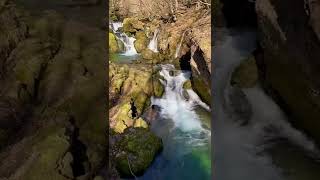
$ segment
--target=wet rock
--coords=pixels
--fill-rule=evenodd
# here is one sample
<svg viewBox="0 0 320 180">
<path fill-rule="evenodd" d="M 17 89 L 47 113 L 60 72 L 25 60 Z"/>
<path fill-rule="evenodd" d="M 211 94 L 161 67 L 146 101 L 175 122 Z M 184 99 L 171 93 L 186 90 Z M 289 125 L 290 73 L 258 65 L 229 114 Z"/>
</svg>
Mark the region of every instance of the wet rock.
<svg viewBox="0 0 320 180">
<path fill-rule="evenodd" d="M 116 168 L 122 177 L 132 177 L 141 175 L 150 165 L 154 159 L 157 154 L 162 150 L 162 143 L 161 139 L 156 136 L 150 131 L 144 128 L 129 128 L 124 131 L 121 138 L 116 145 L 119 153 L 116 156 L 115 160 L 116 164 Z"/>
<path fill-rule="evenodd" d="M 186 80 L 188 81 L 184 82 L 183 87 L 185 89 L 192 89 L 192 85 L 190 80 Z"/>
<path fill-rule="evenodd" d="M 241 88 L 250 88 L 255 86 L 258 80 L 258 70 L 256 64 L 255 58 L 252 56 L 250 56 L 250 57 L 242 62 L 241 63 L 238 67 L 237 66 L 232 74 L 231 81 L 231 85 L 235 85 Z"/>
<path fill-rule="evenodd" d="M 202 101 L 206 103 L 209 106 L 211 106 L 211 93 L 210 86 L 207 85 L 207 84 L 201 77 L 197 76 L 192 76 L 191 80 L 192 84 L 192 87 L 194 91 L 198 94 Z"/>
<path fill-rule="evenodd" d="M 241 89 L 237 87 L 233 87 L 232 89 L 231 87 L 228 97 L 228 101 L 230 105 L 230 109 L 231 113 L 236 115 L 235 119 L 241 124 L 239 125 L 244 125 L 248 124 L 251 118 L 252 114 L 252 108 L 250 103 L 247 98 L 245 94 Z"/>
</svg>

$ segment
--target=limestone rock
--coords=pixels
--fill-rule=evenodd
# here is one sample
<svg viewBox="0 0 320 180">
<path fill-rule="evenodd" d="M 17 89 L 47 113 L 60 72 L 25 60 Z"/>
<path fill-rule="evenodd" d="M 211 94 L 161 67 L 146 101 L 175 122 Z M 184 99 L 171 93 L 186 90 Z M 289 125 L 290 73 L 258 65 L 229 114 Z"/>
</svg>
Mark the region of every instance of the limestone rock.
<svg viewBox="0 0 320 180">
<path fill-rule="evenodd" d="M 119 151 L 116 157 L 116 167 L 118 171 L 122 177 L 133 177 L 132 173 L 137 176 L 142 174 L 149 166 L 156 156 L 162 149 L 163 144 L 161 139 L 156 136 L 150 131 L 144 128 L 127 128 L 124 132 L 120 140 L 116 145 Z"/>
</svg>

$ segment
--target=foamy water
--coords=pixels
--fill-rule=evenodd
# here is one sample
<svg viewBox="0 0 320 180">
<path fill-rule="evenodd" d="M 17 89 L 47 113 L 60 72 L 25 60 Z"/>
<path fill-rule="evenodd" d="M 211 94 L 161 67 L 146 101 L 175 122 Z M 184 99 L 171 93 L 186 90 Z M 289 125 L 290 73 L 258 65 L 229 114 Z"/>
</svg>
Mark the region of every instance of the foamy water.
<svg viewBox="0 0 320 180">
<path fill-rule="evenodd" d="M 209 138 L 211 134 L 210 130 L 204 129 L 201 121 L 195 110 L 198 105 L 207 110 L 210 110 L 209 106 L 202 102 L 199 97 L 194 91 L 190 89 L 186 91 L 189 97 L 185 97 L 183 93 L 184 93 L 183 85 L 190 77 L 190 72 L 180 71 L 175 70 L 174 65 L 161 65 L 162 71 L 161 69 L 160 74 L 165 80 L 160 79 L 162 83 L 165 87 L 165 92 L 162 98 L 152 98 L 151 100 L 153 105 L 158 105 L 161 109 L 160 115 L 164 118 L 172 120 L 174 124 L 174 128 L 186 133 L 187 132 L 186 136 L 176 138 L 184 138 L 189 136 L 190 141 L 189 143 L 200 140 Z M 173 76 L 170 75 L 170 72 L 173 72 Z"/>
<path fill-rule="evenodd" d="M 130 37 L 126 34 L 122 32 L 119 32 L 119 29 L 123 27 L 123 23 L 121 22 L 111 22 L 109 25 L 109 29 L 110 27 L 113 31 L 113 32 L 120 41 L 122 41 L 125 47 L 125 51 L 122 54 L 122 55 L 127 56 L 133 56 L 138 54 L 134 46 L 134 41 L 137 40 L 133 37 Z"/>
</svg>

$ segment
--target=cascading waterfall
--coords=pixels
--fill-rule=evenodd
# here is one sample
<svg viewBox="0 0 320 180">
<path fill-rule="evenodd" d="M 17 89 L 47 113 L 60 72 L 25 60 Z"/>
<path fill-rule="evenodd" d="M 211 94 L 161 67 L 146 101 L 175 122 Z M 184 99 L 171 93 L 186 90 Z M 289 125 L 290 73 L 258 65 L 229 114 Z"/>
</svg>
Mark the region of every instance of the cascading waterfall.
<svg viewBox="0 0 320 180">
<path fill-rule="evenodd" d="M 113 32 L 120 41 L 122 41 L 125 47 L 125 52 L 121 54 L 125 56 L 132 56 L 137 55 L 137 52 L 134 46 L 134 41 L 137 40 L 133 37 L 126 36 L 128 35 L 124 33 L 119 31 L 119 29 L 123 27 L 123 23 L 121 22 L 112 22 L 109 24 L 109 28 L 111 28 Z"/>
<path fill-rule="evenodd" d="M 175 55 L 174 57 L 177 58 L 180 52 L 180 51 L 184 37 L 184 36 L 186 32 L 187 31 L 184 31 L 181 38 L 178 46 L 176 50 Z"/>
<path fill-rule="evenodd" d="M 157 43 L 158 37 L 159 29 L 156 29 L 153 35 L 153 37 L 148 46 L 148 48 L 154 52 L 158 52 L 158 48 Z"/>
<path fill-rule="evenodd" d="M 183 84 L 190 78 L 191 72 L 175 70 L 174 66 L 170 64 L 165 65 L 161 65 L 162 71 L 161 69 L 160 74 L 165 80 L 160 79 L 161 83 L 165 86 L 165 93 L 162 98 L 151 98 L 152 105 L 158 105 L 161 109 L 160 115 L 164 118 L 173 120 L 174 125 L 173 129 L 178 129 L 184 133 L 188 133 L 188 138 L 186 139 L 186 143 L 197 146 L 209 141 L 211 135 L 211 131 L 202 127 L 202 123 L 200 119 L 195 111 L 196 106 L 200 106 L 205 109 L 209 111 L 210 110 L 209 106 L 202 102 L 197 94 L 191 89 L 189 89 L 184 92 Z M 174 75 L 172 77 L 172 71 Z"/>
</svg>

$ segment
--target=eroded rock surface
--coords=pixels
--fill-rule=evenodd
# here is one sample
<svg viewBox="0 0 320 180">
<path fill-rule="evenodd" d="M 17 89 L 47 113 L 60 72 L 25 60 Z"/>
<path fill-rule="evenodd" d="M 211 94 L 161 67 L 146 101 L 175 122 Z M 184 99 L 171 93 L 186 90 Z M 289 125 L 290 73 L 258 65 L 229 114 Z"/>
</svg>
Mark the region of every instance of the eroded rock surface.
<svg viewBox="0 0 320 180">
<path fill-rule="evenodd" d="M 66 19 L 60 14 L 54 11 L 44 11 L 37 17 L 32 17 L 26 14 L 17 15 L 20 11 L 14 8 L 12 1 L 1 1 L 0 22 L 1 38 L 7 38 L 0 47 L 1 57 L 0 61 L 5 69 L 1 69 L 1 74 L 6 75 L 1 78 L 0 103 L 0 155 L 1 159 L 0 166 L 0 178 L 28 180 L 41 179 L 53 179 L 58 180 L 73 179 L 78 176 L 84 179 L 89 179 L 104 165 L 103 161 L 107 154 L 106 149 L 108 143 L 105 132 L 107 125 L 105 119 L 105 72 L 104 68 L 106 56 L 105 43 L 105 33 L 97 28 Z"/>
<path fill-rule="evenodd" d="M 308 1 L 300 0 L 287 0 L 283 1 L 267 0 L 257 0 L 256 5 L 256 9 L 258 17 L 258 24 L 260 35 L 260 44 L 264 53 L 257 58 L 260 74 L 270 94 L 272 94 L 294 118 L 293 122 L 297 126 L 303 128 L 306 132 L 314 137 L 319 141 L 320 137 L 319 131 L 320 125 L 319 116 L 320 118 L 320 70 L 320 54 L 319 23 L 318 19 L 319 15 L 319 0 L 312 0 Z"/>
</svg>

